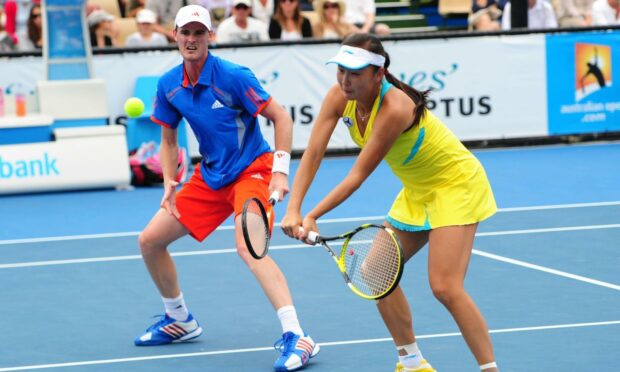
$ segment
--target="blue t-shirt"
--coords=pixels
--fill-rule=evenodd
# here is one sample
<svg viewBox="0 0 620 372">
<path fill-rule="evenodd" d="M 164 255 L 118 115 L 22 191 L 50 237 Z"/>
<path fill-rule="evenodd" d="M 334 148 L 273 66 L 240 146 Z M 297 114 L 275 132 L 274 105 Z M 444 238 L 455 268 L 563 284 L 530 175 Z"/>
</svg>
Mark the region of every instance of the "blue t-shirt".
<svg viewBox="0 0 620 372">
<path fill-rule="evenodd" d="M 199 151 L 202 156 L 201 165 L 202 177 L 210 188 L 219 189 L 234 181 L 257 157 L 271 150 L 261 133 L 257 117 L 270 101 L 271 97 L 262 87 L 252 72 L 247 68 L 222 59 L 209 53 L 196 85 L 191 85 L 185 72 L 183 64 L 174 67 L 159 79 L 153 113 L 151 119 L 158 124 L 171 128 L 177 128 L 182 118 L 186 119 L 195 134 L 199 144 Z"/>
</svg>

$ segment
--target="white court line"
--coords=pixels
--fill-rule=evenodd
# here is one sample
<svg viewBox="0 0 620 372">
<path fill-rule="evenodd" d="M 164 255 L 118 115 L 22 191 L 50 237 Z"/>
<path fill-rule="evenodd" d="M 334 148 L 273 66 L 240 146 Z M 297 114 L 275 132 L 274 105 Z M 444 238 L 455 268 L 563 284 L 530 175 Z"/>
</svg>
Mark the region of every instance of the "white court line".
<svg viewBox="0 0 620 372">
<path fill-rule="evenodd" d="M 269 351 L 273 350 L 273 347 L 257 347 L 255 348 L 235 349 L 201 352 L 160 355 L 136 357 L 93 360 L 77 362 L 20 366 L 0 368 L 0 372 L 40 369 L 44 369 L 109 364 L 168 359 L 173 359 L 219 355 Z M 599 322 L 578 323 L 554 325 L 525 327 L 490 330 L 489 333 L 507 333 L 522 332 L 587 327 L 616 325 L 620 325 L 620 320 Z M 320 342 L 319 345 L 323 347 L 388 342 L 392 342 L 392 338 L 377 338 L 375 339 L 368 339 L 326 342 Z M 416 339 L 456 337 L 461 335 L 457 332 L 446 333 L 423 335 L 416 335 Z"/>
<path fill-rule="evenodd" d="M 473 249 L 472 253 L 484 257 L 548 273 L 616 290 L 620 290 L 620 286 L 618 285 L 597 280 L 530 263 Z M 76 259 L 56 260 L 25 262 L 4 264 L 0 264 L 0 269 L 12 269 L 19 268 L 47 266 L 116 261 L 135 260 L 142 259 L 141 255 L 127 255 L 123 256 L 118 256 L 100 257 Z M 480 237 L 491 236 L 510 235 L 540 233 L 572 231 L 601 229 L 620 228 L 620 224 L 615 224 L 611 225 L 602 225 L 582 226 L 555 228 L 520 230 L 515 230 L 479 233 L 475 235 Z M 235 253 L 235 248 L 214 250 L 174 252 L 170 255 L 175 257 Z M 299 243 L 300 244 L 277 245 L 270 247 L 270 250 L 283 250 L 308 248 L 308 245 Z"/>
<path fill-rule="evenodd" d="M 576 280 L 620 291 L 620 285 L 617 285 L 605 282 L 566 272 L 537 265 L 522 261 L 485 252 L 475 249 L 473 249 L 472 253 L 481 256 L 495 260 L 504 262 L 519 266 L 552 274 Z"/>
<path fill-rule="evenodd" d="M 117 261 L 134 260 L 138 260 L 142 259 L 141 255 L 124 255 L 122 256 L 112 256 L 74 259 L 54 260 L 24 262 L 0 264 L 0 269 L 7 269 L 31 267 L 60 265 Z M 620 228 L 620 224 L 613 224 L 611 225 L 599 225 L 551 228 L 520 230 L 512 230 L 491 232 L 477 233 L 476 237 L 527 234 L 571 231 Z M 194 251 L 172 252 L 170 255 L 176 257 L 202 255 L 208 255 L 232 253 L 236 253 L 236 248 L 229 248 L 227 249 L 208 250 Z M 308 245 L 301 243 L 296 244 L 274 245 L 269 248 L 271 250 L 282 250 L 308 248 Z"/>
<path fill-rule="evenodd" d="M 476 237 L 496 236 L 507 235 L 520 235 L 525 234 L 544 233 L 555 232 L 576 231 L 587 230 L 608 229 L 619 228 L 620 224 L 608 224 L 606 225 L 600 225 L 578 226 L 565 227 L 547 228 L 535 229 L 513 230 L 506 231 L 488 232 L 484 232 L 476 233 Z"/>
<path fill-rule="evenodd" d="M 568 204 L 550 205 L 537 206 L 525 207 L 501 208 L 498 209 L 498 212 L 505 212 L 526 211 L 543 210 L 560 209 L 577 208 L 592 207 L 596 207 L 613 206 L 620 205 L 620 201 L 612 201 L 608 202 L 603 202 L 581 203 Z"/>
<path fill-rule="evenodd" d="M 0 240 L 0 245 L 22 244 L 46 242 L 79 240 L 111 238 L 133 236 L 138 236 L 140 232 L 137 231 L 133 232 L 108 233 L 96 234 L 90 234 L 50 237 Z M 561 209 L 612 206 L 620 205 L 620 201 L 611 201 L 609 202 L 603 202 L 583 203 L 569 204 L 549 205 L 526 207 L 502 208 L 497 209 L 499 213 Z M 379 216 L 370 216 L 343 218 L 323 219 L 318 221 L 319 224 L 334 223 L 357 222 L 381 220 L 385 219 L 385 215 Z M 217 227 L 216 231 L 232 230 L 235 226 L 229 225 Z M 274 226 L 280 226 L 280 223 L 275 223 Z"/>
</svg>

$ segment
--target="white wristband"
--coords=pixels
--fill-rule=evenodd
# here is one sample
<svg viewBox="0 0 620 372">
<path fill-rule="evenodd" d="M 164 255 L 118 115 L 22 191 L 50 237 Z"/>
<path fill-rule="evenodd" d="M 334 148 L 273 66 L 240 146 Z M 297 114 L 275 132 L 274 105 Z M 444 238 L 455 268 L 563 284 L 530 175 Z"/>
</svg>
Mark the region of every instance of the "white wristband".
<svg viewBox="0 0 620 372">
<path fill-rule="evenodd" d="M 284 151 L 275 151 L 274 156 L 272 169 L 272 173 L 277 172 L 283 173 L 287 175 L 289 174 L 289 170 L 291 155 Z"/>
</svg>

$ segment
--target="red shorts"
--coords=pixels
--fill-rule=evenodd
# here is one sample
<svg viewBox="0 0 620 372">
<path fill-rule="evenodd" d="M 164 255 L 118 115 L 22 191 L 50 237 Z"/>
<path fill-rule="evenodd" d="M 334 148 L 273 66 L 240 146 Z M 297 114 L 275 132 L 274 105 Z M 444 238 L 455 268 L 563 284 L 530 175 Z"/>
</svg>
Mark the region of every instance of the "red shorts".
<svg viewBox="0 0 620 372">
<path fill-rule="evenodd" d="M 204 181 L 201 175 L 200 166 L 197 166 L 191 178 L 176 195 L 176 206 L 181 216 L 179 220 L 196 240 L 202 241 L 228 218 L 234 212 L 235 217 L 242 212 L 245 201 L 251 197 L 258 197 L 263 203 L 267 203 L 269 196 L 268 189 L 272 174 L 273 153 L 265 153 L 257 158 L 234 182 L 218 190 L 211 189 Z"/>
</svg>

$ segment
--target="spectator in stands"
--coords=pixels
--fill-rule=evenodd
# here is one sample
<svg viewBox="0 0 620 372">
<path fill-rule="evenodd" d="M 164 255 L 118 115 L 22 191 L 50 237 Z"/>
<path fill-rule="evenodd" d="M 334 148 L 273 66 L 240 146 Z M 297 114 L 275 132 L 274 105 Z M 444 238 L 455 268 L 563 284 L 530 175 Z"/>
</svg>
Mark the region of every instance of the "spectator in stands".
<svg viewBox="0 0 620 372">
<path fill-rule="evenodd" d="M 138 31 L 128 36 L 125 43 L 126 47 L 147 47 L 166 46 L 168 42 L 167 38 L 162 34 L 153 30 L 157 22 L 157 17 L 155 13 L 147 9 L 142 9 L 137 13 L 136 20 Z"/>
<path fill-rule="evenodd" d="M 558 21 L 559 27 L 581 27 L 590 26 L 592 23 L 592 9 L 594 0 L 552 0 L 552 4 L 554 8 Z"/>
<path fill-rule="evenodd" d="M 557 28 L 558 26 L 556 17 L 553 8 L 550 3 L 545 0 L 528 0 L 528 24 L 527 28 L 532 29 L 538 29 Z M 501 25 L 503 30 L 507 30 L 511 29 L 511 4 L 509 1 L 504 8 Z"/>
<path fill-rule="evenodd" d="M 364 33 L 373 33 L 380 36 L 390 35 L 390 27 L 385 24 L 379 23 L 375 23 L 376 8 L 375 5 L 374 0 L 343 0 L 346 6 L 345 19 L 346 22 L 353 24 L 360 29 Z"/>
<path fill-rule="evenodd" d="M 620 0 L 596 0 L 593 5 L 592 12 L 592 25 L 595 26 L 620 25 Z"/>
<path fill-rule="evenodd" d="M 269 40 L 269 36 L 267 32 L 267 25 L 261 21 L 251 17 L 251 0 L 234 0 L 233 15 L 220 23 L 216 33 L 216 41 L 219 43 L 235 43 L 250 42 L 265 41 Z"/>
<path fill-rule="evenodd" d="M 353 32 L 359 31 L 358 27 L 344 21 L 345 6 L 342 0 L 318 0 L 316 4 L 316 11 L 318 12 L 319 20 L 313 27 L 313 33 L 315 38 L 343 38 L 347 35 Z"/>
<path fill-rule="evenodd" d="M 27 24 L 31 8 L 33 4 L 40 4 L 40 0 L 6 0 L 4 3 L 5 10 L 7 17 L 6 31 L 13 37 L 13 41 L 17 43 L 16 35 L 20 35 L 27 32 Z"/>
<path fill-rule="evenodd" d="M 500 31 L 500 23 L 502 12 L 500 5 L 496 0 L 474 0 L 473 2 L 472 11 L 467 21 L 472 29 L 480 31 Z"/>
<path fill-rule="evenodd" d="M 96 47 L 100 47 L 120 46 L 119 35 L 119 30 L 114 22 L 115 18 L 104 10 L 99 9 L 93 11 L 88 15 L 87 20 L 89 25 L 90 31 L 91 46 Z"/>
<path fill-rule="evenodd" d="M 279 0 L 276 9 L 275 13 L 269 24 L 269 36 L 271 39 L 292 40 L 299 40 L 303 38 L 313 37 L 312 27 L 310 21 L 301 14 L 299 0 Z"/>
<path fill-rule="evenodd" d="M 128 0 L 126 1 L 125 12 L 125 17 L 131 18 L 136 17 L 138 12 L 143 9 L 145 8 L 145 0 Z"/>
<path fill-rule="evenodd" d="M 18 49 L 21 51 L 29 51 L 42 48 L 42 12 L 40 4 L 34 4 L 31 8 L 27 24 L 27 30 L 18 36 Z"/>
<path fill-rule="evenodd" d="M 19 12 L 19 8 L 17 4 L 14 0 L 8 0 L 4 2 L 4 3 L 0 0 L 0 13 L 2 13 L 2 24 L 3 31 L 10 38 L 14 48 L 18 41 L 17 36 L 18 31 L 17 26 Z"/>
<path fill-rule="evenodd" d="M 233 0 L 195 0 L 194 4 L 200 5 L 206 8 L 209 12 L 211 17 L 212 23 L 213 31 L 217 33 L 217 28 L 222 21 L 230 17 L 232 13 L 233 5 L 234 7 Z"/>
<path fill-rule="evenodd" d="M 0 7 L 0 52 L 13 51 L 16 46 L 14 41 L 10 34 L 6 31 L 7 17 L 5 13 L 3 8 Z"/>
<path fill-rule="evenodd" d="M 172 31 L 174 28 L 174 21 L 176 14 L 180 8 L 190 3 L 190 0 L 146 0 L 145 4 L 145 8 L 154 12 L 158 18 L 158 23 L 155 27 L 155 31 L 163 34 L 167 37 L 169 41 L 174 41 L 174 37 Z"/>
<path fill-rule="evenodd" d="M 270 24 L 269 23 L 274 12 L 274 0 L 252 0 L 252 15 L 253 17 L 262 21 L 266 24 Z"/>
</svg>

